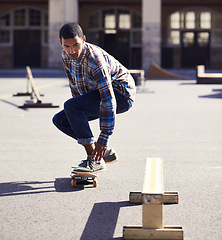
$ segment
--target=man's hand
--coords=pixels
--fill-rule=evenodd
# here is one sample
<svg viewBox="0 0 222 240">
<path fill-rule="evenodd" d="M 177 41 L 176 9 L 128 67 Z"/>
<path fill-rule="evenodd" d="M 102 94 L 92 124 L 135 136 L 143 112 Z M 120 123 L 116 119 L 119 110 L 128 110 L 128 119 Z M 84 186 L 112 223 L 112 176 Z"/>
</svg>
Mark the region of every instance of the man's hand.
<svg viewBox="0 0 222 240">
<path fill-rule="evenodd" d="M 95 142 L 97 143 L 95 143 L 95 148 L 92 155 L 92 160 L 96 161 L 96 162 L 101 160 L 104 156 L 106 152 L 107 148 L 107 146 L 100 143 Z"/>
</svg>

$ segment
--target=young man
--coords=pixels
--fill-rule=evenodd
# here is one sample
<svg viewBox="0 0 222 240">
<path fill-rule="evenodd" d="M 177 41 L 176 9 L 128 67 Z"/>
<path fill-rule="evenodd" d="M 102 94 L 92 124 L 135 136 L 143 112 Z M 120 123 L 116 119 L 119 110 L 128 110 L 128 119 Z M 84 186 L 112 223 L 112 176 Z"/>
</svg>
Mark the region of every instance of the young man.
<svg viewBox="0 0 222 240">
<path fill-rule="evenodd" d="M 128 111 L 132 106 L 135 96 L 135 86 L 134 81 L 128 70 L 113 57 L 99 47 L 86 42 L 86 37 L 78 24 L 74 23 L 67 23 L 61 27 L 59 34 L 60 42 L 63 48 L 62 55 L 62 61 L 68 78 L 71 91 L 73 97 L 64 103 L 64 109 L 53 117 L 53 122 L 58 129 L 69 136 L 77 140 L 79 144 L 83 145 L 87 154 L 87 159 L 81 162 L 78 166 L 74 168 L 73 172 L 96 172 L 105 169 L 105 161 L 110 162 L 116 160 L 115 152 L 111 149 L 107 149 L 108 141 L 114 129 L 116 113 L 122 113 Z M 93 120 L 99 118 L 100 124 L 100 134 L 97 140 L 95 140 L 89 125 L 89 121 Z"/>
</svg>

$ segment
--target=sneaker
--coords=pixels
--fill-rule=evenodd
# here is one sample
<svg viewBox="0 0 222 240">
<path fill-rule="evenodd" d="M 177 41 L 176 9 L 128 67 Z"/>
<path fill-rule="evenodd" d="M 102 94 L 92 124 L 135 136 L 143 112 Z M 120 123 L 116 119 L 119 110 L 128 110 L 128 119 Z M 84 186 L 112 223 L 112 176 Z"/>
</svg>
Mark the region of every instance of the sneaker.
<svg viewBox="0 0 222 240">
<path fill-rule="evenodd" d="M 105 156 L 103 158 L 106 163 L 112 163 L 118 160 L 117 158 L 118 158 L 116 153 L 114 149 L 107 149 Z"/>
<path fill-rule="evenodd" d="M 73 168 L 72 172 L 75 173 L 85 173 L 89 172 L 90 173 L 94 173 L 106 170 L 106 165 L 104 160 L 102 158 L 100 162 L 96 162 L 92 160 L 90 159 L 92 158 L 87 158 L 87 159 L 82 161 L 78 166 L 79 167 L 73 167 Z"/>
</svg>

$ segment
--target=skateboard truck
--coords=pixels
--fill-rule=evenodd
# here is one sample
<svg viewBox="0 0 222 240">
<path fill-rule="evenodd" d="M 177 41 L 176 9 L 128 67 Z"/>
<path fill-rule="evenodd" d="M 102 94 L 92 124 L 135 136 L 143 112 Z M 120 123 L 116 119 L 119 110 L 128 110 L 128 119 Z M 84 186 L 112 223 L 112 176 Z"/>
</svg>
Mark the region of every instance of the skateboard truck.
<svg viewBox="0 0 222 240">
<path fill-rule="evenodd" d="M 89 173 L 71 173 L 71 185 L 72 187 L 76 187 L 77 186 L 77 182 L 92 180 L 93 186 L 96 187 L 98 186 L 98 178 L 97 180 L 98 176 L 97 173 L 91 173 L 87 172 Z"/>
</svg>

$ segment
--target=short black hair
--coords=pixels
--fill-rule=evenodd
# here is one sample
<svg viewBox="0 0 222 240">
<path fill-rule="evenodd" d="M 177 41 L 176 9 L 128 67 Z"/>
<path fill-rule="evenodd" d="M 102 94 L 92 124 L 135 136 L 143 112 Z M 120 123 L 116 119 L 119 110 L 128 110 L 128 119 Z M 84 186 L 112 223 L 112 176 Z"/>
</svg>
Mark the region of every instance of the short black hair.
<svg viewBox="0 0 222 240">
<path fill-rule="evenodd" d="M 83 38 L 84 35 L 82 29 L 77 23 L 71 22 L 69 23 L 67 23 L 62 26 L 59 32 L 59 37 L 61 41 L 62 37 L 64 39 L 68 39 L 73 38 L 77 36 L 81 38 Z"/>
</svg>

